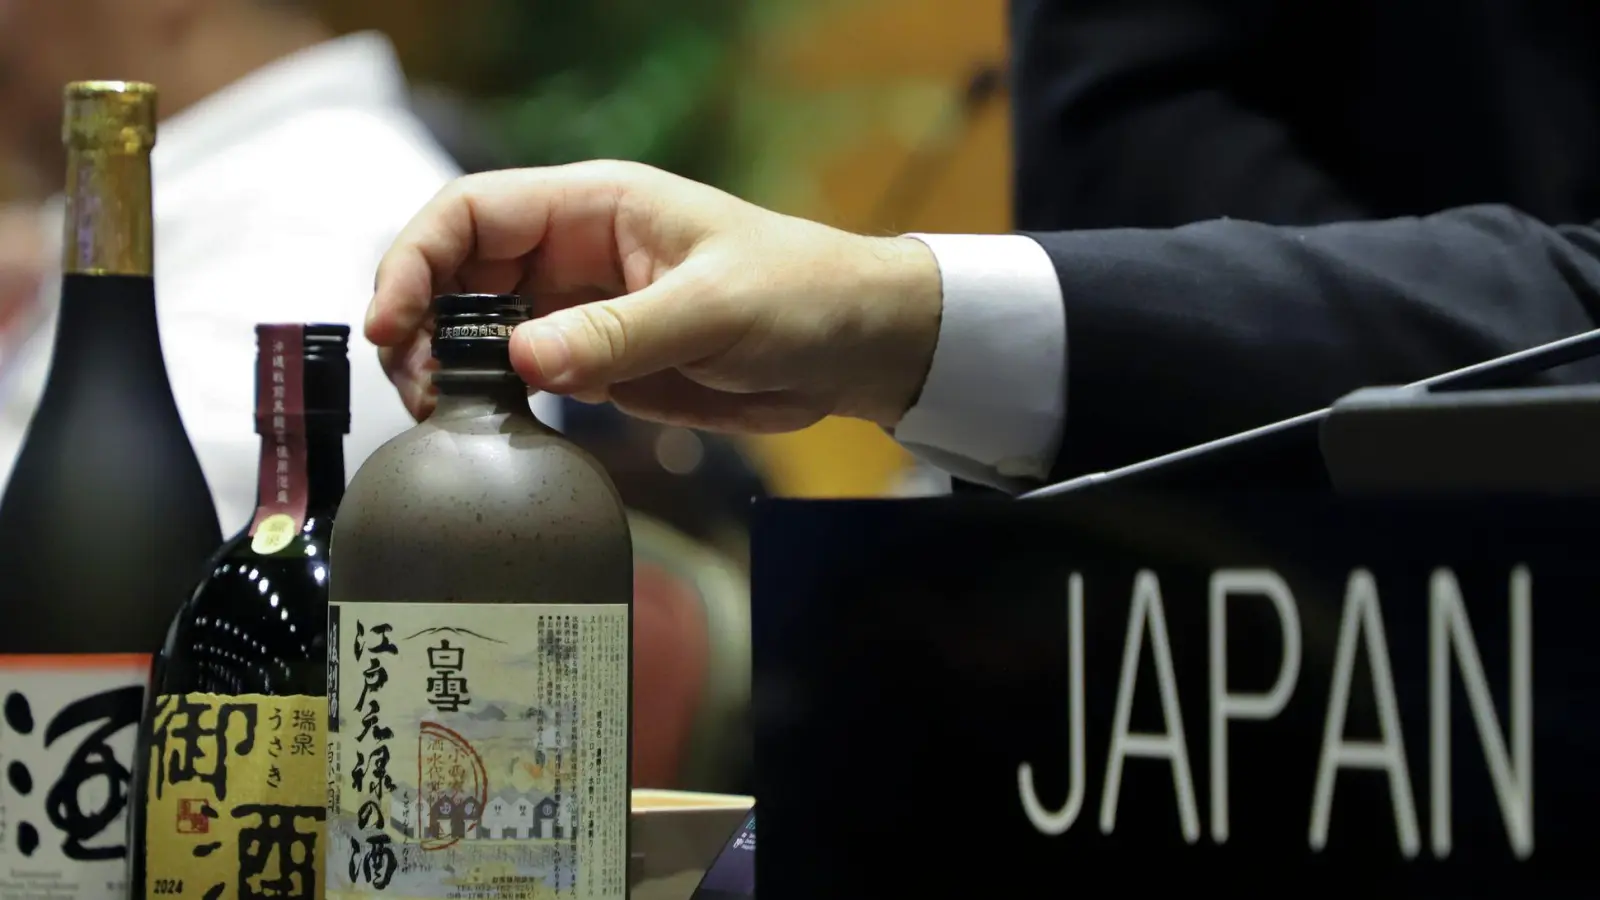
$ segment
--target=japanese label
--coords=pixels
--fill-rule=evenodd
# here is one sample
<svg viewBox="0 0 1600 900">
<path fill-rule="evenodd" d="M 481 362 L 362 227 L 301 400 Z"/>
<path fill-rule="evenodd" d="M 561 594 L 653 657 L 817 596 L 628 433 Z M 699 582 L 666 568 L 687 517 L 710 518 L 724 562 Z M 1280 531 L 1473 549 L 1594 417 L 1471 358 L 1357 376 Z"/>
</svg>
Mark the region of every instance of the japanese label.
<svg viewBox="0 0 1600 900">
<path fill-rule="evenodd" d="M 38 655 L 0 655 L 0 878 L 0 900 L 122 900 L 125 896 L 126 812 L 137 731 L 150 664 L 147 654 L 70 656 Z"/>
<path fill-rule="evenodd" d="M 445 325 L 438 328 L 436 334 L 436 339 L 491 338 L 509 339 L 513 331 L 513 326 L 496 323 L 480 324 Z"/>
<path fill-rule="evenodd" d="M 523 900 L 555 896 L 585 900 L 624 897 L 627 875 L 629 614 L 627 605 L 337 604 L 330 604 L 329 803 L 327 897 L 332 900 L 376 895 L 437 900 Z"/>
<path fill-rule="evenodd" d="M 168 896 L 216 900 L 310 900 L 318 896 L 325 855 L 326 701 L 321 697 L 192 694 L 159 696 L 155 704 L 147 772 L 146 823 L 146 898 Z"/>
<path fill-rule="evenodd" d="M 288 546 L 304 525 L 308 498 L 304 402 L 303 325 L 258 325 L 257 430 L 263 436 L 258 475 L 258 507 L 249 529 L 255 553 L 273 554 Z"/>
</svg>

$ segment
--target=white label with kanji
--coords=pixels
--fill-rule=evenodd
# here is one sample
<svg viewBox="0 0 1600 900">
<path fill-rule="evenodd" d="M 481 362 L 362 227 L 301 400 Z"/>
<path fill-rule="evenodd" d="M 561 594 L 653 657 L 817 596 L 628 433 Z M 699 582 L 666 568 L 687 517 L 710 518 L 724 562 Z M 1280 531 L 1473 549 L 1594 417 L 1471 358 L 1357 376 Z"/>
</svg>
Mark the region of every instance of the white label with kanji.
<svg viewBox="0 0 1600 900">
<path fill-rule="evenodd" d="M 377 895 L 435 900 L 528 900 L 555 896 L 584 900 L 619 900 L 626 894 L 630 619 L 625 605 L 397 604 L 331 603 L 329 637 L 328 900 Z"/>
<path fill-rule="evenodd" d="M 123 900 L 126 896 L 126 815 L 137 733 L 150 657 L 143 655 L 0 655 L 0 900 Z"/>
</svg>

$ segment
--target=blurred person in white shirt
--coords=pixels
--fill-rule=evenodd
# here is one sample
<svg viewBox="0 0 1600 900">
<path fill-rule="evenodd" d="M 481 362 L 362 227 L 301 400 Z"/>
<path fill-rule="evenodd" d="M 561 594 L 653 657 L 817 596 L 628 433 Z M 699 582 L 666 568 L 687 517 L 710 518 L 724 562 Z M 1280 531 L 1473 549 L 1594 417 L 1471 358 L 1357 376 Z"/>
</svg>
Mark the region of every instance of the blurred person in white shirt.
<svg viewBox="0 0 1600 900">
<path fill-rule="evenodd" d="M 65 162 L 59 138 L 62 86 L 73 79 L 147 80 L 158 87 L 161 118 L 153 160 L 156 289 L 161 338 L 173 392 L 228 534 L 246 525 L 254 508 L 259 439 L 254 432 L 254 325 L 263 322 L 319 322 L 351 325 L 352 431 L 346 442 L 347 476 L 383 441 L 413 424 L 361 331 L 376 262 L 402 225 L 459 170 L 410 110 L 407 85 L 389 40 L 373 32 L 335 38 L 303 0 L 0 0 L 0 142 L 58 187 Z M 27 271 L 28 242 L 14 241 L 0 257 L 0 311 L 6 338 L 0 366 L 0 479 L 8 475 L 43 388 L 55 335 L 56 259 L 61 240 L 58 198 L 40 207 L 36 273 Z M 14 206 L 0 222 L 16 234 L 19 214 Z"/>
</svg>

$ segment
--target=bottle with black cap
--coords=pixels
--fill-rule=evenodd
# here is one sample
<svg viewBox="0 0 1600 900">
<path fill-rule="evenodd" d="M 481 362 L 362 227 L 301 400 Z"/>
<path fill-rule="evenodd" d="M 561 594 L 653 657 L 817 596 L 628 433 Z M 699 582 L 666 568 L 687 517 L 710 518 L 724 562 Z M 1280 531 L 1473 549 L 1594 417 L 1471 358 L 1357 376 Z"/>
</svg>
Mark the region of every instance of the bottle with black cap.
<svg viewBox="0 0 1600 900">
<path fill-rule="evenodd" d="M 429 419 L 386 443 L 354 475 L 333 537 L 329 629 L 329 808 L 326 896 L 331 900 L 378 895 L 417 897 L 519 895 L 613 900 L 627 896 L 631 677 L 632 550 L 625 509 L 609 477 L 592 457 L 532 416 L 525 386 L 509 365 L 512 329 L 532 315 L 528 303 L 513 295 L 445 295 L 434 302 L 437 408 Z"/>
<path fill-rule="evenodd" d="M 153 667 L 140 744 L 130 835 L 129 897 L 137 899 L 164 895 L 232 900 L 249 896 L 314 896 L 325 856 L 327 660 L 325 633 L 329 581 L 328 548 L 346 484 L 342 442 L 350 427 L 348 326 L 258 325 L 256 428 L 261 437 L 257 510 L 251 523 L 212 557 L 207 575 L 179 611 Z"/>
</svg>

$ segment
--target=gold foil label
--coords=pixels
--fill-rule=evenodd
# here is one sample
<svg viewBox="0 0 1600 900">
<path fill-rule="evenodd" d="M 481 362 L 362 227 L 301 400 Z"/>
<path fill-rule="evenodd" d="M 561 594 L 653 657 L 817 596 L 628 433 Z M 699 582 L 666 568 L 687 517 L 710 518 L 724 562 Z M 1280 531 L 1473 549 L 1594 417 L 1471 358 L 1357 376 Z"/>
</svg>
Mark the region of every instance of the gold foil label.
<svg viewBox="0 0 1600 900">
<path fill-rule="evenodd" d="M 538 900 L 622 900 L 626 893 L 628 820 L 629 608 L 626 604 L 331 603 L 329 619 L 329 863 L 325 871 L 327 900 Z"/>
<path fill-rule="evenodd" d="M 157 91 L 147 83 L 113 82 L 73 82 L 64 91 L 63 142 L 67 149 L 64 234 L 62 265 L 65 274 L 152 276 L 153 269 L 153 222 L 150 154 L 155 142 Z"/>
<path fill-rule="evenodd" d="M 310 900 L 319 896 L 325 855 L 326 781 L 326 698 L 306 696 L 186 694 L 157 697 L 149 759 L 146 816 L 146 898 L 195 898 L 199 900 Z"/>
</svg>

